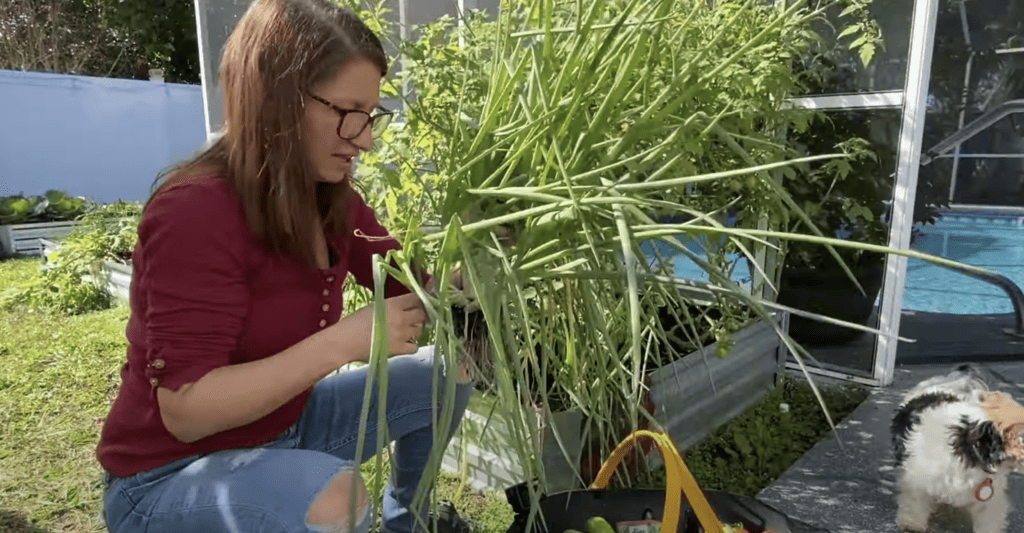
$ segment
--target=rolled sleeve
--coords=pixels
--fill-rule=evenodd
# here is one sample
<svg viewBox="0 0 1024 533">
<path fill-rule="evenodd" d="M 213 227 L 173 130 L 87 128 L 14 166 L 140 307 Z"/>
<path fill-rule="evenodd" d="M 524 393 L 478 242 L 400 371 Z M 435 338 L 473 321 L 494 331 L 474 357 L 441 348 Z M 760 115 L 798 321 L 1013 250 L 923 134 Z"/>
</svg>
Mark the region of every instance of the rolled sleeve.
<svg viewBox="0 0 1024 533">
<path fill-rule="evenodd" d="M 151 385 L 176 390 L 185 384 L 193 383 L 212 370 L 230 364 L 232 353 L 238 349 L 247 314 L 250 298 L 246 277 L 244 246 L 249 236 L 237 202 L 227 191 L 202 186 L 182 185 L 163 191 L 149 203 L 139 229 L 139 246 L 142 268 L 140 281 L 147 303 L 145 315 L 146 359 L 145 374 Z"/>
</svg>

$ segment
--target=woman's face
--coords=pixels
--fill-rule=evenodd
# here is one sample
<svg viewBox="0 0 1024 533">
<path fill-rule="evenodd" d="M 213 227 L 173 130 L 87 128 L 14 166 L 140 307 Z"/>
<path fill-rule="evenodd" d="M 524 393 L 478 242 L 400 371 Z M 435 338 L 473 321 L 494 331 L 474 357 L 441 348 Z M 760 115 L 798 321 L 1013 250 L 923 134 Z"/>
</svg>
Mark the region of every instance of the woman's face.
<svg viewBox="0 0 1024 533">
<path fill-rule="evenodd" d="M 369 124 L 351 140 L 341 138 L 353 135 L 368 116 L 362 113 L 348 113 L 339 137 L 340 113 L 327 104 L 306 96 L 305 101 L 305 111 L 302 127 L 303 146 L 320 182 L 339 183 L 350 177 L 355 159 L 361 152 L 371 149 L 373 139 Z M 380 85 L 382 80 L 379 68 L 367 59 L 359 57 L 350 61 L 340 69 L 336 75 L 313 88 L 313 96 L 325 100 L 340 109 L 361 111 L 372 115 L 379 102 Z"/>
</svg>

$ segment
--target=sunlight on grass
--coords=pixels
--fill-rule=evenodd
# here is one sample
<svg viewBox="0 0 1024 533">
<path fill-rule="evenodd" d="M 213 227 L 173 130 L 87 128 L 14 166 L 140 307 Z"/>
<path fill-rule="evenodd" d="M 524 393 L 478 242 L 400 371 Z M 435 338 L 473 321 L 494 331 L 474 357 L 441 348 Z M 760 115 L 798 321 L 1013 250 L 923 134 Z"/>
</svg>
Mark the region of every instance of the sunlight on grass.
<svg viewBox="0 0 1024 533">
<path fill-rule="evenodd" d="M 9 515 L 0 526 L 10 532 L 37 531 L 28 527 L 25 521 L 54 530 L 80 532 L 103 531 L 95 519 L 101 498 L 100 469 L 93 456 L 103 417 L 119 383 L 118 370 L 123 361 L 127 343 L 123 334 L 129 312 L 124 307 L 75 317 L 58 317 L 21 309 L 0 314 L 0 399 L 0 490 L 5 495 L 3 512 Z M 0 262 L 0 292 L 28 278 L 40 264 L 39 259 L 18 259 Z"/>
<path fill-rule="evenodd" d="M 26 281 L 33 276 L 37 269 L 42 264 L 40 259 L 36 258 L 27 258 L 23 259 L 13 259 L 0 261 L 0 293 L 9 288 L 18 285 Z"/>
</svg>

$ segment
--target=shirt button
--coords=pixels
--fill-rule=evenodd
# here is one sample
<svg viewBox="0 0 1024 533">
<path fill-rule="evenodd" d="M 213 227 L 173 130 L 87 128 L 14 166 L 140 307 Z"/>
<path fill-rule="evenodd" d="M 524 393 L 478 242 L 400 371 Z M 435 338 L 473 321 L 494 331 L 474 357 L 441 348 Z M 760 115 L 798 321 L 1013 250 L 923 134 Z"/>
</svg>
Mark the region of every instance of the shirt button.
<svg viewBox="0 0 1024 533">
<path fill-rule="evenodd" d="M 323 294 L 324 297 L 326 297 L 330 295 L 330 290 L 328 289 L 324 289 L 322 294 Z"/>
<path fill-rule="evenodd" d="M 327 321 L 326 319 L 322 319 L 319 323 L 319 327 L 322 328 L 326 327 Z"/>
<path fill-rule="evenodd" d="M 332 275 L 327 277 L 326 280 L 329 283 L 333 283 L 335 279 L 336 278 Z"/>
<path fill-rule="evenodd" d="M 149 381 L 151 385 L 151 386 L 156 387 L 159 385 L 159 380 L 156 378 L 151 378 Z"/>
<path fill-rule="evenodd" d="M 159 369 L 163 369 L 165 366 L 165 361 L 161 359 L 157 359 L 152 362 L 152 367 L 159 370 Z"/>
<path fill-rule="evenodd" d="M 326 312 L 329 311 L 330 307 L 330 305 L 328 304 L 323 304 L 322 307 L 322 311 Z"/>
</svg>

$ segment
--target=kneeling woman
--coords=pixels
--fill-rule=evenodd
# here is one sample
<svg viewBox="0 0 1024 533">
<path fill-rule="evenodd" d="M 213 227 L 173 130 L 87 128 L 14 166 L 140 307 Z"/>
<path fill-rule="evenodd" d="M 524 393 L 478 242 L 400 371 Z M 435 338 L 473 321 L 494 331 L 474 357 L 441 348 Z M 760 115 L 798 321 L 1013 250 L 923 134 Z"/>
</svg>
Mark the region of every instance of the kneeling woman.
<svg viewBox="0 0 1024 533">
<path fill-rule="evenodd" d="M 435 433 L 447 440 L 462 417 L 471 386 L 460 383 L 455 393 L 455 416 L 450 428 L 436 428 L 431 424 L 442 398 L 432 350 L 415 344 L 427 318 L 420 300 L 392 278 L 387 285 L 389 380 L 385 428 L 376 427 L 377 416 L 370 415 L 364 457 L 355 457 L 366 368 L 324 378 L 340 367 L 369 357 L 373 311 L 368 308 L 342 318 L 342 283 L 350 272 L 362 285 L 372 287 L 371 258 L 398 246 L 350 184 L 354 158 L 368 149 L 389 116 L 376 112 L 387 61 L 379 40 L 357 17 L 325 0 L 255 0 L 226 43 L 220 74 L 227 123 L 219 140 L 166 175 L 145 208 L 134 253 L 127 357 L 121 387 L 103 429 L 96 455 L 104 469 L 106 521 L 111 532 L 355 532 L 368 530 L 371 506 L 357 466 L 375 452 L 378 430 L 394 441 L 395 469 L 383 503 L 382 530 L 397 533 L 420 530 L 409 507 L 421 479 L 425 476 Z"/>
</svg>

